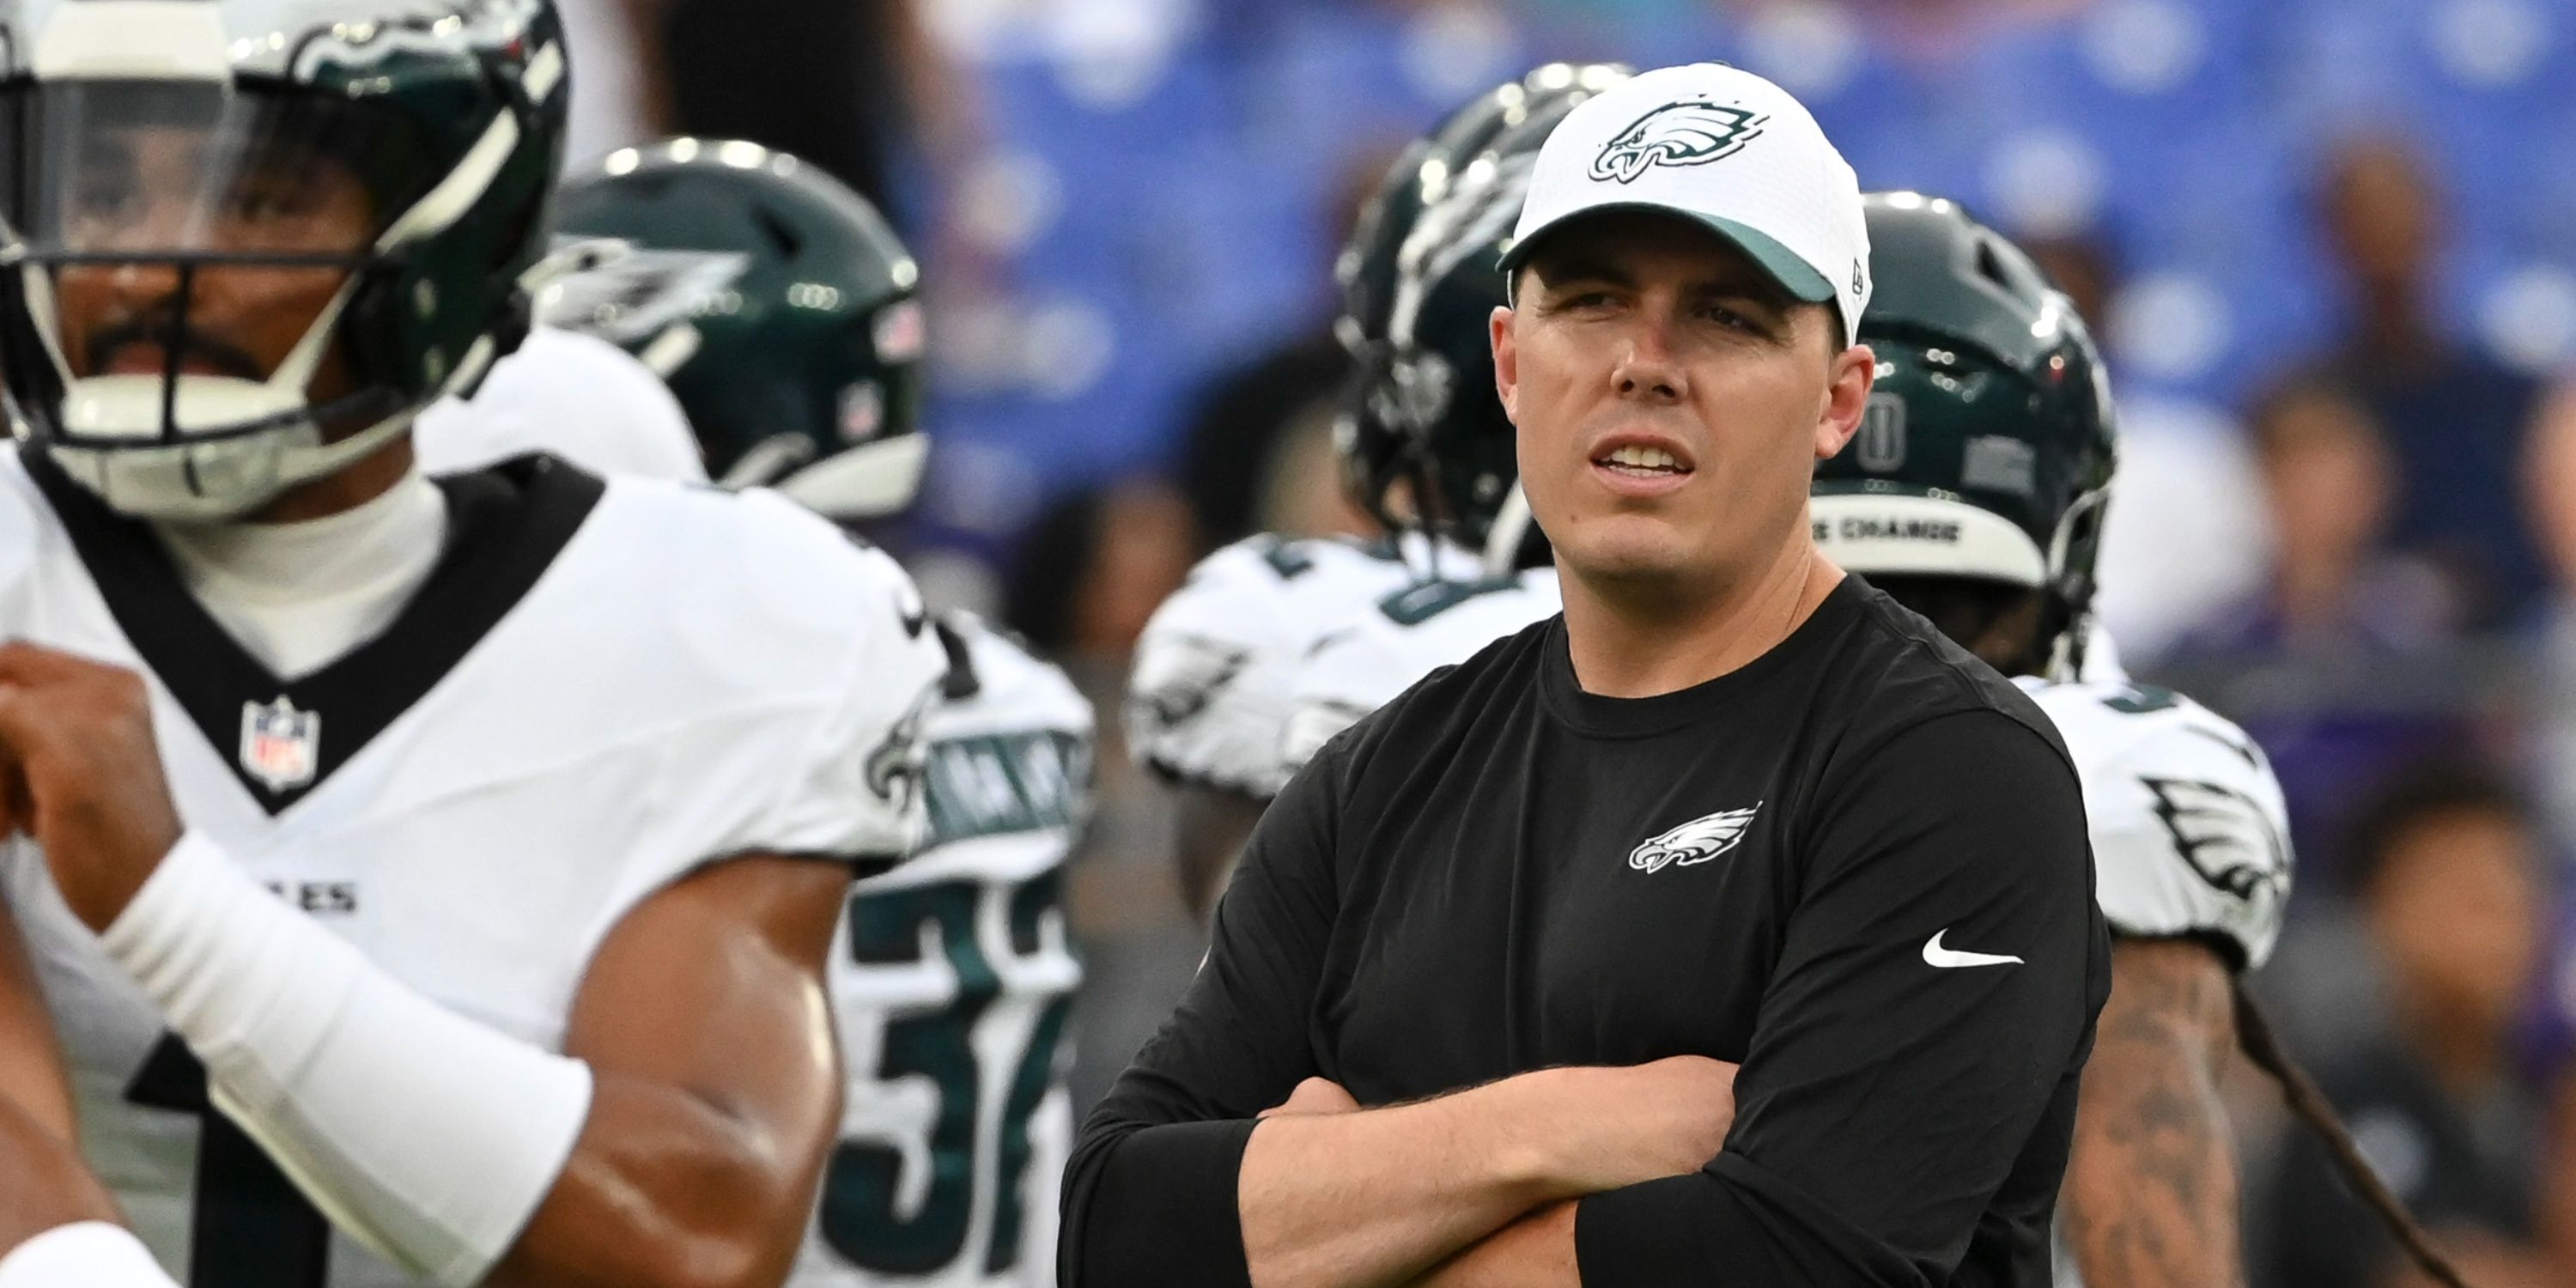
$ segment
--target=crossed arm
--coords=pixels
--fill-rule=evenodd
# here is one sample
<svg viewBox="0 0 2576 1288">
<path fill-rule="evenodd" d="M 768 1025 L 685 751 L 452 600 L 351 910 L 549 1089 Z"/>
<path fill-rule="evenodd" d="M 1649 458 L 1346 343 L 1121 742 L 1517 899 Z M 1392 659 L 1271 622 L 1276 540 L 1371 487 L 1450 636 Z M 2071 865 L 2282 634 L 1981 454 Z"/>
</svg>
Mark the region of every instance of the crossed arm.
<svg viewBox="0 0 2576 1288">
<path fill-rule="evenodd" d="M 1695 1057 L 1677 1057 L 1629 1068 L 1560 1068 L 1521 1075 L 1434 1100 L 1374 1110 L 1361 1110 L 1337 1084 L 1310 1078 L 1279 1108 L 1265 1112 L 1246 1147 L 1238 1183 L 1246 1259 L 1256 1288 L 1323 1288 L 1359 1284 L 1477 1285 L 1486 1288 L 1575 1284 L 1571 1199 L 1645 1180 L 1691 1172 L 1719 1150 L 1733 1117 L 1733 1065 Z"/>
<path fill-rule="evenodd" d="M 2072 1066 L 2108 979 L 2101 925 L 2082 874 L 2083 817 L 2069 769 L 2036 738 L 1985 716 L 1921 743 L 1898 737 L 1882 753 L 1916 777 L 1915 790 L 1849 808 L 1830 800 L 1807 899 L 1792 917 L 1740 1077 L 1716 1062 L 1541 1070 L 1412 1104 L 1339 1114 L 1300 1109 L 1296 1089 L 1323 1074 L 1318 999 L 1338 902 L 1333 765 L 1321 761 L 1274 803 L 1217 914 L 1215 947 L 1179 1009 L 1087 1123 L 1068 1173 L 1062 1277 L 1069 1288 L 1372 1288 L 1408 1285 L 1551 1288 L 1594 1283 L 1886 1286 L 1946 1277 L 1965 1256 L 1983 1213 L 2009 1188 L 2015 1213 L 2044 1208 L 2075 1102 Z M 2025 950 L 2030 966 L 1972 974 L 1932 970 L 1919 947 L 1948 925 Z M 1847 781 L 1880 784 L 1862 764 Z"/>
</svg>

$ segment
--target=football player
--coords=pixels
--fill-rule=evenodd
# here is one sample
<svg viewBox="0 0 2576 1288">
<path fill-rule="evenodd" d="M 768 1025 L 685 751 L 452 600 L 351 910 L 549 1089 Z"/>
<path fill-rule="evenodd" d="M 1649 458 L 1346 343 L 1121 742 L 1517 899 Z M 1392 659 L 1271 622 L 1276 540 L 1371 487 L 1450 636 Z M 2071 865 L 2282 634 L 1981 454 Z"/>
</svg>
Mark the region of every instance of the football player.
<svg viewBox="0 0 2576 1288">
<path fill-rule="evenodd" d="M 406 432 L 421 407 L 469 387 L 518 342 L 563 128 L 564 40 L 547 0 L 25 0 L 0 8 L 0 97 L 9 113 L 0 368 L 29 440 L 0 469 L 0 908 L 0 1285 L 274 1288 L 409 1284 L 747 1288 L 778 1283 L 793 1262 L 835 1134 L 840 1089 L 823 986 L 851 870 L 888 866 L 920 831 L 918 717 L 947 660 L 901 570 L 779 497 L 593 477 L 544 457 L 430 481 L 415 468 Z"/>
<path fill-rule="evenodd" d="M 1504 277 L 1493 268 L 1509 244 L 1538 151 L 1554 127 L 1584 96 L 1568 93 L 1536 97 L 1518 118 L 1436 169 L 1399 171 L 1373 206 L 1380 214 L 1348 252 L 1360 281 L 1385 280 L 1390 290 L 1350 292 L 1344 330 L 1383 338 L 1361 348 L 1362 366 L 1344 449 L 1350 476 L 1379 520 L 1393 530 L 1422 526 L 1481 557 L 1474 575 L 1433 577 L 1396 590 L 1323 634 L 1296 670 L 1281 752 L 1283 771 L 1294 772 L 1335 735 L 1439 666 L 1453 664 L 1563 607 L 1547 544 L 1531 523 L 1517 484 L 1515 432 L 1496 395 L 1490 332 L 1494 310 L 1507 305 Z M 1624 68 L 1592 68 L 1594 88 L 1625 76 Z"/>
<path fill-rule="evenodd" d="M 1061 672 L 962 612 L 932 620 L 951 666 L 924 724 L 931 844 L 910 864 L 855 886 L 827 978 L 848 1080 L 842 1125 L 792 1288 L 873 1288 L 889 1284 L 1032 1288 L 1053 1283 L 1057 1196 L 1072 1131 L 1064 1035 L 1079 970 L 1067 947 L 1061 872 L 1086 812 L 1093 729 L 1090 707 Z M 770 485 L 845 525 L 889 517 L 912 500 L 928 446 L 919 418 L 923 329 L 915 261 L 869 203 L 816 168 L 748 143 L 683 139 L 616 153 L 568 181 L 557 210 L 562 234 L 624 240 L 631 253 L 563 285 L 547 312 L 614 338 L 662 369 L 696 429 L 708 469 L 731 486 Z"/>
<path fill-rule="evenodd" d="M 2242 1282 L 2236 1166 L 2219 1085 L 2239 1039 L 2255 1062 L 2284 1078 L 2296 1109 L 2336 1140 L 2342 1136 L 2236 985 L 2272 952 L 2291 885 L 2292 853 L 2281 789 L 2261 749 L 2233 724 L 2180 694 L 2129 680 L 2091 617 L 2095 561 L 2115 460 L 2115 425 L 2105 369 L 2081 318 L 2019 249 L 1945 200 L 1897 192 L 1864 198 L 1876 290 L 1858 331 L 1880 363 L 1867 415 L 1848 448 L 1818 469 L 1810 508 L 1816 541 L 1830 558 L 1898 599 L 2027 689 L 2056 723 L 2083 781 L 2101 907 L 2115 934 L 2113 988 L 2086 1072 L 2059 1228 L 2062 1281 L 2100 1288 L 2201 1288 Z M 2382 1215 L 2405 1220 L 2380 1190 Z"/>
<path fill-rule="evenodd" d="M 1516 475 L 1509 426 L 1477 416 L 1491 402 L 1490 362 L 1423 346 L 1391 329 L 1434 307 L 1443 321 L 1461 300 L 1416 298 L 1448 276 L 1445 248 L 1464 233 L 1415 243 L 1416 231 L 1509 225 L 1518 212 L 1517 187 L 1506 202 L 1480 165 L 1497 137 L 1536 116 L 1552 123 L 1585 98 L 1629 75 L 1617 66 L 1552 64 L 1487 93 L 1460 109 L 1398 157 L 1337 266 L 1345 306 L 1336 328 L 1362 370 L 1336 432 L 1351 493 L 1399 535 L 1373 543 L 1260 534 L 1211 554 L 1155 614 L 1137 645 L 1127 716 L 1131 754 L 1178 791 L 1180 875 L 1184 897 L 1204 916 L 1260 811 L 1309 750 L 1354 715 L 1325 695 L 1300 695 L 1308 656 L 1337 635 L 1383 618 L 1416 626 L 1463 598 L 1458 587 L 1512 588 L 1527 514 L 1507 515 Z M 1424 426 L 1453 428 L 1439 449 L 1457 453 L 1435 461 Z M 1498 529 L 1504 549 L 1490 572 L 1480 543 Z M 1402 672 L 1397 690 L 1445 657 Z M 1477 314 L 1475 346 L 1484 345 L 1482 313 Z"/>
</svg>

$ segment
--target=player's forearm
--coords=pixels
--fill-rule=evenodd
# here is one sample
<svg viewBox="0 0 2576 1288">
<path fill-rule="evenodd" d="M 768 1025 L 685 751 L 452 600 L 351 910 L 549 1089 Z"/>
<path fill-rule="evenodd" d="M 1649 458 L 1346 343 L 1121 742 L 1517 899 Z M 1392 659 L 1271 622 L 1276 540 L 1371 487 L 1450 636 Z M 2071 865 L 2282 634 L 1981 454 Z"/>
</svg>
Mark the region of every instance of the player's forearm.
<svg viewBox="0 0 2576 1288">
<path fill-rule="evenodd" d="M 2243 1282 L 2233 1141 L 2217 1082 L 2232 1041 L 2227 978 L 2216 958 L 2195 944 L 2122 942 L 2115 951 L 2114 990 L 2101 1018 L 2095 1051 L 2085 1073 L 2066 1186 L 2066 1235 L 2087 1284 L 2094 1288 L 2226 1288 Z"/>
<path fill-rule="evenodd" d="M 2098 1288 L 2224 1288 L 2242 1283 L 2233 1152 L 2223 1109 L 2213 1094 L 2177 1085 L 2141 1098 L 2121 1097 L 2127 1108 L 2102 1110 L 2103 1121 L 2094 1121 L 2095 1083 L 2088 1077 L 2067 1183 L 2067 1236 L 2086 1283 Z"/>
<path fill-rule="evenodd" d="M 72 1142 L 46 1127 L 5 1097 L 0 1097 L 0 1255 L 48 1229 L 85 1221 L 120 1222 L 113 1200 L 88 1170 Z"/>
<path fill-rule="evenodd" d="M 780 1283 L 792 1265 L 830 1138 L 828 1129 L 799 1133 L 787 1141 L 680 1089 L 603 1074 L 596 1084 L 591 1115 L 563 1173 L 489 1283 L 496 1288 L 761 1288 Z M 810 1117 L 824 1123 L 837 1116 L 838 1100 L 820 1087 Z"/>
<path fill-rule="evenodd" d="M 109 956 L 125 968 L 207 1066 L 209 1095 L 337 1225 L 422 1279 L 452 1284 L 480 1282 L 554 1184 L 589 1112 L 594 1080 L 589 1067 L 449 1009 L 368 961 L 356 948 L 267 893 L 204 837 L 193 835 L 174 850 L 101 939 Z"/>
<path fill-rule="evenodd" d="M 847 874 L 830 865 L 760 856 L 721 863 L 668 888 L 627 917 L 596 954 L 565 1034 L 565 1050 L 590 1062 L 597 1088 L 570 1157 L 492 1279 L 499 1288 L 776 1288 L 795 1256 L 840 1116 L 841 1086 L 823 983 L 826 955 L 847 896 Z"/>
<path fill-rule="evenodd" d="M 1568 1071 L 1545 1071 L 1425 1102 L 1351 1114 L 1272 1118 L 1255 1131 L 1245 1151 L 1237 1187 L 1245 1250 L 1254 1288 L 1344 1288 L 1407 1283 L 1550 1200 L 1573 1196 L 1584 1189 L 1554 1136 L 1569 1111 L 1560 1092 Z"/>
</svg>

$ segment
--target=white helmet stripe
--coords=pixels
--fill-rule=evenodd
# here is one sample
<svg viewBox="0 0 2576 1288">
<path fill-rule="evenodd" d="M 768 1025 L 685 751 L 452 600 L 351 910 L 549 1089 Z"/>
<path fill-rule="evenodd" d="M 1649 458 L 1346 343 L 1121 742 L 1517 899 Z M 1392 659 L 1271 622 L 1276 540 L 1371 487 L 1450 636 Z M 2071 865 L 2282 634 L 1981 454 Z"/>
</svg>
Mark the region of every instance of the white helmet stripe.
<svg viewBox="0 0 2576 1288">
<path fill-rule="evenodd" d="M 471 209 L 486 193 L 517 147 L 521 134 L 516 119 L 507 113 L 496 114 L 490 126 L 441 182 L 384 231 L 376 245 L 380 252 L 395 249 L 408 243 L 444 231 Z"/>
<path fill-rule="evenodd" d="M 36 38 L 31 57 L 32 70 L 38 80 L 83 79 L 203 81 L 229 85 L 234 74 L 229 40 L 219 6 L 200 0 L 91 0 L 59 7 Z"/>
<path fill-rule="evenodd" d="M 2049 563 L 2036 541 L 2009 520 L 1962 501 L 1911 495 L 1834 494 L 1811 497 L 1812 530 L 1819 548 L 1840 567 L 1860 574 L 1968 576 L 2034 587 L 2047 584 Z"/>
</svg>

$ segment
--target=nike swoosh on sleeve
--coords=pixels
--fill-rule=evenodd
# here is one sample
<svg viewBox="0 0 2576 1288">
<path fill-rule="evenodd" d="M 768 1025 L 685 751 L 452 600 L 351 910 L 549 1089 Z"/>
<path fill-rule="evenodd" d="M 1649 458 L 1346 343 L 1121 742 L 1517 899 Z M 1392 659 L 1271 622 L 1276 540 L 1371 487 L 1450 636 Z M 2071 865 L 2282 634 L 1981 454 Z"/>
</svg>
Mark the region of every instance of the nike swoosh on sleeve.
<svg viewBox="0 0 2576 1288">
<path fill-rule="evenodd" d="M 1922 950 L 1922 957 L 1927 964 L 1937 968 L 1956 968 L 2016 964 L 2022 964 L 2025 960 L 2018 956 L 1981 953 L 1948 949 L 1942 944 L 1947 932 L 1945 928 L 1928 939 Z"/>
</svg>

